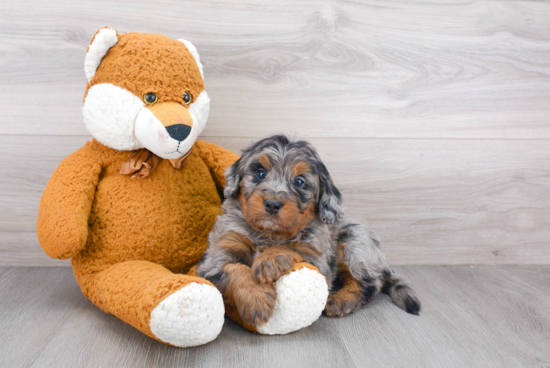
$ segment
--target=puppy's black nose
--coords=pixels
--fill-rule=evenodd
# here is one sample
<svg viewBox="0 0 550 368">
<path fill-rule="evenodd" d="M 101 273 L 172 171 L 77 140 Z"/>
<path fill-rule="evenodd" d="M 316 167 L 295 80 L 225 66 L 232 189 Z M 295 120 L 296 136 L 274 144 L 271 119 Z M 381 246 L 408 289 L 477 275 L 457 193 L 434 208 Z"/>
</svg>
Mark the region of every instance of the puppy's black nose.
<svg viewBox="0 0 550 368">
<path fill-rule="evenodd" d="M 191 131 L 191 127 L 187 125 L 181 124 L 177 124 L 166 127 L 166 129 L 171 137 L 179 141 L 183 141 L 187 138 Z"/>
<path fill-rule="evenodd" d="M 283 207 L 283 203 L 279 201 L 275 200 L 266 200 L 264 203 L 265 208 L 266 212 L 270 213 L 271 214 L 277 214 L 282 207 Z"/>
</svg>

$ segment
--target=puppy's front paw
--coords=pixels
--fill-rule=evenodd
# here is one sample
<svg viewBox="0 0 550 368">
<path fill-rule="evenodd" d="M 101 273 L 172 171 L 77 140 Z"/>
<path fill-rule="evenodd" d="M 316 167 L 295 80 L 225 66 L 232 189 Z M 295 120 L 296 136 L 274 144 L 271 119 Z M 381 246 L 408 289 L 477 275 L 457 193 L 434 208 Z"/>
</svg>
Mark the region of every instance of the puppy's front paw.
<svg viewBox="0 0 550 368">
<path fill-rule="evenodd" d="M 262 326 L 272 317 L 275 304 L 277 298 L 277 294 L 274 287 L 270 284 L 255 284 L 249 288 L 241 290 L 239 297 L 235 299 L 236 305 L 240 315 L 244 322 L 256 326 Z"/>
<path fill-rule="evenodd" d="M 293 265 L 293 259 L 290 255 L 282 254 L 274 254 L 262 253 L 255 261 L 252 267 L 252 277 L 257 282 L 265 284 L 270 284 L 278 280 L 280 277 L 291 269 Z"/>
<path fill-rule="evenodd" d="M 340 290 L 340 291 L 330 296 L 329 296 L 324 312 L 325 315 L 333 317 L 341 317 L 350 313 L 358 309 L 361 305 L 361 295 Z"/>
</svg>

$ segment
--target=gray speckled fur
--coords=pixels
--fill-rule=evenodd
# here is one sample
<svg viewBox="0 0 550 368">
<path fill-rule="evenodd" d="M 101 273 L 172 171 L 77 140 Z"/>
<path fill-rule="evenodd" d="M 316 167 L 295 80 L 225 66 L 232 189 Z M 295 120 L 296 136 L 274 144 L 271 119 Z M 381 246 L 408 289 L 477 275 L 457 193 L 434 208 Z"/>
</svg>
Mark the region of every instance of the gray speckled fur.
<svg viewBox="0 0 550 368">
<path fill-rule="evenodd" d="M 223 272 L 224 266 L 230 263 L 241 263 L 251 266 L 257 256 L 267 247 L 274 245 L 284 245 L 299 241 L 307 244 L 320 253 L 319 257 L 301 253 L 307 262 L 317 267 L 326 278 L 330 288 L 335 292 L 338 287 L 336 281 L 339 262 L 346 264 L 355 279 L 359 280 L 365 291 L 365 303 L 374 295 L 380 291 L 388 293 L 396 304 L 408 311 L 405 299 L 409 298 L 420 306 L 418 300 L 404 278 L 395 274 L 386 261 L 385 256 L 380 247 L 380 243 L 365 225 L 350 219 L 343 218 L 342 199 L 329 174 L 315 150 L 309 143 L 302 141 L 292 142 L 283 136 L 275 136 L 257 142 L 243 152 L 242 158 L 226 170 L 226 186 L 224 192 L 226 198 L 223 204 L 223 214 L 218 216 L 214 228 L 209 236 L 209 246 L 197 269 L 197 274 L 210 280 L 222 290 L 226 282 Z M 275 193 L 278 197 L 297 200 L 303 208 L 310 200 L 315 200 L 317 205 L 316 217 L 292 238 L 285 240 L 275 240 L 265 237 L 245 220 L 237 196 L 240 190 L 245 190 L 245 197 L 255 190 L 264 193 Z M 221 235 L 230 231 L 241 234 L 251 240 L 255 248 L 251 254 L 237 255 L 217 246 Z M 307 193 L 302 193 L 302 202 L 290 183 L 293 179 L 289 173 L 297 160 L 307 161 L 313 169 L 305 178 L 309 184 Z M 254 183 L 254 172 L 247 171 L 259 156 L 268 154 L 272 163 L 268 176 L 260 183 Z"/>
</svg>

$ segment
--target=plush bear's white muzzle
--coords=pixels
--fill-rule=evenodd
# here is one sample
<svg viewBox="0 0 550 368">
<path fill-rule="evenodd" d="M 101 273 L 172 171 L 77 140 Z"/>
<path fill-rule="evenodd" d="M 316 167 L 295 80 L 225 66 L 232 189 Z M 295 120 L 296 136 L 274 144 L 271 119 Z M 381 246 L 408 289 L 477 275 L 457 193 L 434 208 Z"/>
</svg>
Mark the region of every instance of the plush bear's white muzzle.
<svg viewBox="0 0 550 368">
<path fill-rule="evenodd" d="M 88 130 L 94 138 L 106 146 L 120 150 L 133 150 L 145 148 L 162 158 L 169 159 L 176 159 L 181 157 L 189 151 L 204 128 L 209 115 L 210 100 L 205 90 L 186 108 L 182 107 L 185 116 L 190 116 L 190 122 L 186 131 L 181 129 L 174 128 L 172 124 L 163 123 L 145 104 L 143 100 L 123 88 L 107 83 L 93 85 L 89 90 L 85 100 L 83 109 L 84 121 Z"/>
<path fill-rule="evenodd" d="M 136 137 L 142 146 L 146 148 L 158 156 L 165 159 L 176 159 L 182 156 L 188 152 L 196 141 L 198 134 L 197 124 L 190 126 L 182 124 L 177 124 L 191 129 L 189 133 L 180 137 L 176 134 L 170 134 L 172 125 L 165 127 L 163 123 L 157 118 L 151 110 L 145 108 L 139 114 L 136 119 L 134 132 Z M 186 137 L 182 140 L 178 140 L 184 137 Z"/>
</svg>

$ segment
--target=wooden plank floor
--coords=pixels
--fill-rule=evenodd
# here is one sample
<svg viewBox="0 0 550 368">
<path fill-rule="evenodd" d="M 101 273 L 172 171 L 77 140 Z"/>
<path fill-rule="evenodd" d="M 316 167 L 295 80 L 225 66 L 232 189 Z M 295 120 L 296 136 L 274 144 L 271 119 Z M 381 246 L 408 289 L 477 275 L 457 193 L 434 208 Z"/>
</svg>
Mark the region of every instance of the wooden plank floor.
<svg viewBox="0 0 550 368">
<path fill-rule="evenodd" d="M 212 343 L 197 348 L 183 349 L 169 347 L 149 338 L 112 316 L 105 314 L 83 297 L 69 268 L 44 268 L 0 267 L 0 367 L 151 367 L 155 366 L 248 367 L 379 367 L 383 366 L 408 367 L 493 367 L 550 366 L 550 295 L 550 266 L 422 266 L 399 267 L 398 271 L 408 276 L 422 299 L 423 309 L 420 317 L 408 315 L 393 305 L 386 296 L 379 296 L 368 306 L 348 317 L 336 319 L 323 317 L 309 328 L 285 336 L 259 336 L 246 331 L 227 319 L 220 336 Z"/>
</svg>

